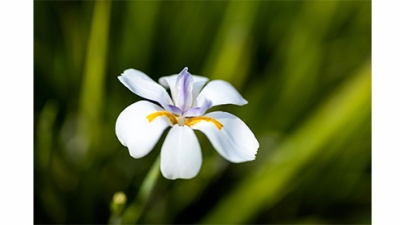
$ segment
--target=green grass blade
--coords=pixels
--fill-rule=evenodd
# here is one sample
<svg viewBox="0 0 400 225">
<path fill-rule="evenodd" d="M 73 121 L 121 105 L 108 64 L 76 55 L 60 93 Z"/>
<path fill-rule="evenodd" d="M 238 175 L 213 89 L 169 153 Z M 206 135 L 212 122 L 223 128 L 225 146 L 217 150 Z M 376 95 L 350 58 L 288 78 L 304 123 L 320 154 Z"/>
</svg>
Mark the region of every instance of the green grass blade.
<svg viewBox="0 0 400 225">
<path fill-rule="evenodd" d="M 371 73 L 369 65 L 341 87 L 311 115 L 308 121 L 284 141 L 276 150 L 276 154 L 255 173 L 244 180 L 218 204 L 202 222 L 203 224 L 222 223 L 233 224 L 246 222 L 260 210 L 262 205 L 265 208 L 272 205 L 281 197 L 285 194 L 282 190 L 289 185 L 296 171 L 306 164 L 310 159 L 322 153 L 323 147 L 329 145 L 341 131 L 347 129 L 348 125 L 352 123 L 361 117 L 366 117 L 370 115 L 371 107 Z M 240 206 L 236 206 L 239 202 Z"/>
</svg>

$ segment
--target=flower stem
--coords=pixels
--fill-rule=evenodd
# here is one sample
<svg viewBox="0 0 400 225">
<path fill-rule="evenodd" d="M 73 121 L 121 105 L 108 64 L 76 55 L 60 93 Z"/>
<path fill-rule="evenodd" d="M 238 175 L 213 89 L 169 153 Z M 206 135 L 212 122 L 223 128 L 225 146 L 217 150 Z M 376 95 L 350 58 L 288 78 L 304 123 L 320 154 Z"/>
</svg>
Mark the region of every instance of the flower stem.
<svg viewBox="0 0 400 225">
<path fill-rule="evenodd" d="M 160 156 L 158 156 L 142 183 L 138 193 L 135 200 L 129 204 L 125 210 L 122 214 L 121 219 L 122 219 L 122 223 L 127 224 L 136 224 L 142 214 L 144 208 L 157 181 L 160 173 L 159 167 L 160 163 Z"/>
</svg>

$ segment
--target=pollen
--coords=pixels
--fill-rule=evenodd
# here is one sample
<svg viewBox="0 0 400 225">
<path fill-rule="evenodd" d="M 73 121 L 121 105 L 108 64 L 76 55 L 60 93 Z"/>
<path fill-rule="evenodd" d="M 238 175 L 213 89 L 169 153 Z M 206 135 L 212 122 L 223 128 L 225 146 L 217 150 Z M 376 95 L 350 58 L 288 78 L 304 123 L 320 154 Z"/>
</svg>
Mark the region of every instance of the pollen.
<svg viewBox="0 0 400 225">
<path fill-rule="evenodd" d="M 167 111 L 160 111 L 153 113 L 149 114 L 146 118 L 148 119 L 149 123 L 153 121 L 155 119 L 160 116 L 164 116 L 168 117 L 168 118 L 173 125 L 177 124 L 178 122 L 175 116 L 171 113 Z"/>
<path fill-rule="evenodd" d="M 193 126 L 198 123 L 203 121 L 205 122 L 209 122 L 213 123 L 216 127 L 217 129 L 221 130 L 223 126 L 220 122 L 212 118 L 201 116 L 197 117 L 189 118 L 185 123 L 185 125 L 189 126 L 189 127 Z"/>
</svg>

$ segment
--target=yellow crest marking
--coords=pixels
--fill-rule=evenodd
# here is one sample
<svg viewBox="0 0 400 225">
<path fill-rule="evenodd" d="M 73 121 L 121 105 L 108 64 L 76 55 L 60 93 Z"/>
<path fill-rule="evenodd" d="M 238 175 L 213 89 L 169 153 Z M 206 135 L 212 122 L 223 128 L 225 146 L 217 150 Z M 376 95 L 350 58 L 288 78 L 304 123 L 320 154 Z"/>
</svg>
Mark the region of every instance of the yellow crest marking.
<svg viewBox="0 0 400 225">
<path fill-rule="evenodd" d="M 174 125 L 178 123 L 178 122 L 175 116 L 171 113 L 167 111 L 160 111 L 153 113 L 149 114 L 146 118 L 148 119 L 149 123 L 153 121 L 156 118 L 160 116 L 164 116 L 168 117 L 172 124 Z"/>
<path fill-rule="evenodd" d="M 211 122 L 212 123 L 220 130 L 222 129 L 223 125 L 218 121 L 212 118 L 201 116 L 197 117 L 189 118 L 184 124 L 190 127 L 198 123 L 203 121 L 207 122 Z"/>
<path fill-rule="evenodd" d="M 168 118 L 173 125 L 178 124 L 183 125 L 183 121 L 184 121 L 184 125 L 191 127 L 195 125 L 200 122 L 210 122 L 214 124 L 217 129 L 221 130 L 223 127 L 223 125 L 218 121 L 212 118 L 207 117 L 203 116 L 194 117 L 190 118 L 179 118 L 181 119 L 185 119 L 180 122 L 179 124 L 178 120 L 175 115 L 167 111 L 160 111 L 153 113 L 149 114 L 146 118 L 148 119 L 149 123 L 153 121 L 155 119 L 160 116 L 164 116 L 168 117 Z"/>
</svg>

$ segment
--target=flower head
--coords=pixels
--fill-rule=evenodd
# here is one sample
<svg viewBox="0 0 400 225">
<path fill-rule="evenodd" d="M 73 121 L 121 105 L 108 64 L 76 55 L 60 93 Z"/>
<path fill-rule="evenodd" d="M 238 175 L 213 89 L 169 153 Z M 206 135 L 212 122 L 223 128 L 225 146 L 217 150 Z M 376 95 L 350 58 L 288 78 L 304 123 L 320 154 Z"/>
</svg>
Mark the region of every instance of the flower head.
<svg viewBox="0 0 400 225">
<path fill-rule="evenodd" d="M 202 161 L 201 148 L 193 130 L 198 130 L 205 134 L 219 154 L 229 161 L 237 163 L 254 160 L 259 144 L 254 135 L 244 122 L 230 113 L 218 111 L 205 114 L 207 110 L 214 106 L 226 104 L 244 105 L 248 102 L 242 97 L 232 85 L 225 81 L 219 80 L 212 81 L 205 85 L 209 79 L 201 76 L 191 75 L 186 67 L 177 75 L 166 76 L 159 79 L 159 84 L 142 72 L 134 69 L 125 70 L 118 78 L 126 87 L 134 93 L 150 101 L 143 100 L 132 104 L 122 111 L 116 122 L 116 134 L 120 142 L 129 149 L 130 155 L 135 158 L 140 158 L 146 155 L 152 150 L 166 128 L 172 127 L 166 137 L 161 150 L 161 171 L 164 177 L 171 179 L 183 178 L 190 179 L 197 175 L 201 167 Z M 166 89 L 170 90 L 172 99 Z"/>
</svg>

